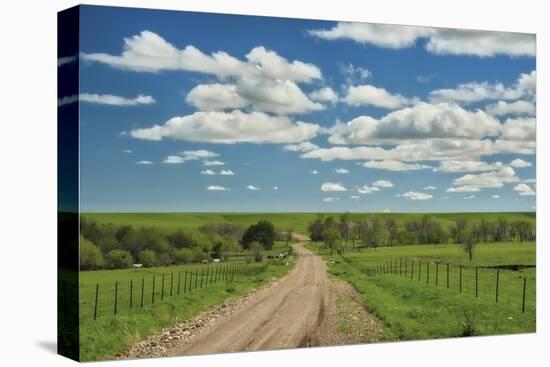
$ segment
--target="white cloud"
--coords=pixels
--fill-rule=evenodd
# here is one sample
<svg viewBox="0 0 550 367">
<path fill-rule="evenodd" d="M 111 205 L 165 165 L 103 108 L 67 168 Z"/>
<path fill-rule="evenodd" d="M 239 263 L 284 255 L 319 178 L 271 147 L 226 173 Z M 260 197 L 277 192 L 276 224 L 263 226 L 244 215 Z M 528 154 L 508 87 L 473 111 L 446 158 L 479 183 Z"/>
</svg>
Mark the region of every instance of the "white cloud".
<svg viewBox="0 0 550 367">
<path fill-rule="evenodd" d="M 317 170 L 314 170 L 310 171 L 311 174 L 316 175 L 319 173 Z"/>
<path fill-rule="evenodd" d="M 76 54 L 72 56 L 62 57 L 58 58 L 58 67 L 60 67 L 64 65 L 72 63 L 78 60 L 78 54 Z"/>
<path fill-rule="evenodd" d="M 371 85 L 362 85 L 358 86 L 350 86 L 344 99 L 347 104 L 354 106 L 370 105 L 382 108 L 391 109 L 396 109 L 401 107 L 410 103 L 410 100 L 398 94 L 394 94 L 390 93 L 383 88 L 376 87 Z"/>
<path fill-rule="evenodd" d="M 326 182 L 328 183 L 323 183 L 321 186 L 321 190 L 324 192 L 339 192 L 348 191 L 342 183 L 336 183 Z"/>
<path fill-rule="evenodd" d="M 385 188 L 389 188 L 393 187 L 393 183 L 391 181 L 387 180 L 378 180 L 374 182 L 373 181 L 372 185 Z"/>
<path fill-rule="evenodd" d="M 126 149 L 122 151 L 124 152 L 123 153 L 129 154 L 133 153 L 132 150 Z"/>
<path fill-rule="evenodd" d="M 357 188 L 357 192 L 361 194 L 370 194 L 374 192 L 380 191 L 379 187 L 373 186 L 364 185 L 362 186 Z"/>
<path fill-rule="evenodd" d="M 449 188 L 445 191 L 450 192 L 479 192 L 482 190 L 478 187 L 476 186 L 466 185 L 462 185 L 464 186 L 452 187 Z"/>
<path fill-rule="evenodd" d="M 337 123 L 330 130 L 329 142 L 336 144 L 364 144 L 395 143 L 406 140 L 437 138 L 477 139 L 487 137 L 498 136 L 502 128 L 500 122 L 490 115 L 481 110 L 469 111 L 455 104 L 446 103 L 432 104 L 421 102 L 414 106 L 391 112 L 380 119 L 376 119 L 369 116 L 360 116 L 347 123 Z"/>
<path fill-rule="evenodd" d="M 514 191 L 518 192 L 520 196 L 532 196 L 536 195 L 535 191 L 529 186 L 527 184 L 523 183 L 520 183 L 514 187 Z"/>
<path fill-rule="evenodd" d="M 221 166 L 225 165 L 225 163 L 221 161 L 217 160 L 204 160 L 203 163 L 204 166 Z"/>
<path fill-rule="evenodd" d="M 123 53 L 119 55 L 111 55 L 103 53 L 82 53 L 82 58 L 86 61 L 103 63 L 113 67 L 141 72 L 156 72 L 170 70 L 189 71 L 213 75 L 221 79 L 232 77 L 266 77 L 306 82 L 322 78 L 320 69 L 314 65 L 295 60 L 290 62 L 273 51 L 267 50 L 263 47 L 255 47 L 246 57 L 247 61 L 242 61 L 222 51 L 215 52 L 210 55 L 205 54 L 191 44 L 180 50 L 155 33 L 145 30 L 136 35 L 124 39 Z"/>
<path fill-rule="evenodd" d="M 510 102 L 500 101 L 495 104 L 488 105 L 486 108 L 486 111 L 491 114 L 497 116 L 514 115 L 518 115 L 535 116 L 536 112 L 535 104 L 533 101 L 517 100 L 518 101 Z"/>
<path fill-rule="evenodd" d="M 248 105 L 249 101 L 241 97 L 237 92 L 237 86 L 230 84 L 216 84 L 200 84 L 193 88 L 186 96 L 186 102 L 203 111 L 215 111 L 227 109 L 237 109 L 242 108 Z"/>
<path fill-rule="evenodd" d="M 154 163 L 151 161 L 146 160 L 142 160 L 135 163 L 138 165 L 150 165 Z"/>
<path fill-rule="evenodd" d="M 433 198 L 433 196 L 432 195 L 420 192 L 416 192 L 410 191 L 400 195 L 403 197 L 408 198 L 412 200 L 428 200 Z"/>
<path fill-rule="evenodd" d="M 100 95 L 100 94 L 81 93 L 77 96 L 72 96 L 64 97 L 58 100 L 58 106 L 62 106 L 79 101 L 88 103 L 108 105 L 115 106 L 128 106 L 145 105 L 152 104 L 156 102 L 153 97 L 139 94 L 136 98 L 127 98 L 119 96 L 107 94 Z"/>
<path fill-rule="evenodd" d="M 272 116 L 259 112 L 246 113 L 239 110 L 235 110 L 231 112 L 196 112 L 190 115 L 172 118 L 162 125 L 155 125 L 149 128 L 142 128 L 133 130 L 129 133 L 136 138 L 150 140 L 160 140 L 166 138 L 196 142 L 221 143 L 228 144 L 248 142 L 249 143 L 298 143 L 315 137 L 320 131 L 319 125 L 299 121 L 295 122 L 284 116 Z"/>
<path fill-rule="evenodd" d="M 322 199 L 323 202 L 332 202 L 340 200 L 338 197 L 327 197 Z"/>
<path fill-rule="evenodd" d="M 247 187 L 247 189 L 253 191 L 257 191 L 261 189 L 253 185 L 247 185 L 246 189 Z"/>
<path fill-rule="evenodd" d="M 336 168 L 335 171 L 338 174 L 348 174 L 349 172 L 350 171 L 344 168 Z"/>
<path fill-rule="evenodd" d="M 171 155 L 166 158 L 165 159 L 162 163 L 169 164 L 181 164 L 185 162 L 185 160 L 183 157 L 174 155 Z"/>
<path fill-rule="evenodd" d="M 359 200 L 360 198 L 360 196 L 356 195 L 352 195 L 351 194 L 350 199 L 355 200 Z"/>
<path fill-rule="evenodd" d="M 515 84 L 510 87 L 506 87 L 501 83 L 492 84 L 486 81 L 482 82 L 471 82 L 460 84 L 456 88 L 448 89 L 440 89 L 430 92 L 430 100 L 435 103 L 442 102 L 457 102 L 465 104 L 487 100 L 515 100 L 526 97 L 533 97 L 536 91 L 536 70 L 528 74 L 520 74 Z"/>
<path fill-rule="evenodd" d="M 516 158 L 510 162 L 510 166 L 514 167 L 515 168 L 520 168 L 531 167 L 532 165 L 530 162 L 523 160 L 519 158 Z"/>
<path fill-rule="evenodd" d="M 340 72 L 345 76 L 346 80 L 346 84 L 350 85 L 363 82 L 368 79 L 372 77 L 372 73 L 366 68 L 358 66 L 355 66 L 351 63 L 340 66 Z"/>
<path fill-rule="evenodd" d="M 196 160 L 200 159 L 217 157 L 220 155 L 214 152 L 202 149 L 199 150 L 187 150 L 182 152 L 181 154 L 185 161 L 186 160 Z"/>
<path fill-rule="evenodd" d="M 434 169 L 434 171 L 439 172 L 451 173 L 464 172 L 477 172 L 499 170 L 502 166 L 502 162 L 490 163 L 479 161 L 463 161 L 449 160 L 440 162 L 440 166 Z"/>
<path fill-rule="evenodd" d="M 287 145 L 283 147 L 283 150 L 295 152 L 305 152 L 317 149 L 319 149 L 319 146 L 310 142 L 311 141 L 305 141 L 300 143 Z"/>
<path fill-rule="evenodd" d="M 371 44 L 379 47 L 395 49 L 413 47 L 419 39 L 427 39 L 426 50 L 435 54 L 468 55 L 483 57 L 487 57 L 499 55 L 520 56 L 535 56 L 535 35 L 518 33 L 482 31 L 421 27 L 381 24 L 359 23 L 340 22 L 331 29 L 310 30 L 309 34 L 326 40 L 349 39 L 362 44 Z"/>
<path fill-rule="evenodd" d="M 273 190 L 277 191 L 279 189 L 278 186 L 274 186 L 273 189 Z"/>
<path fill-rule="evenodd" d="M 536 138 L 536 122 L 535 118 L 518 118 L 514 119 L 508 119 L 504 122 L 503 127 L 502 138 L 507 140 L 518 141 L 526 141 L 535 142 Z"/>
<path fill-rule="evenodd" d="M 434 31 L 430 28 L 407 26 L 402 26 L 378 24 L 339 22 L 336 26 L 327 30 L 310 30 L 308 34 L 327 40 L 346 39 L 350 39 L 363 44 L 372 44 L 379 47 L 390 48 L 395 49 L 409 47 L 413 46 L 418 38 L 426 37 Z"/>
<path fill-rule="evenodd" d="M 212 171 L 214 170 L 207 169 L 202 171 L 201 170 L 201 174 L 206 175 L 216 175 L 216 172 Z"/>
<path fill-rule="evenodd" d="M 536 183 L 536 179 L 534 178 L 530 178 L 532 179 L 526 179 L 521 182 L 534 184 Z"/>
<path fill-rule="evenodd" d="M 519 181 L 518 177 L 517 177 L 513 168 L 509 167 L 503 167 L 497 171 L 493 171 L 476 174 L 468 174 L 453 180 L 454 187 L 446 190 L 450 192 L 476 192 L 483 188 L 499 188 L 508 183 L 513 183 Z"/>
<path fill-rule="evenodd" d="M 223 186 L 217 185 L 211 185 L 207 187 L 206 190 L 211 191 L 229 191 L 230 189 Z"/>
<path fill-rule="evenodd" d="M 222 170 L 218 173 L 220 174 L 218 175 L 231 176 L 236 174 L 231 170 Z"/>
<path fill-rule="evenodd" d="M 326 102 L 335 103 L 338 101 L 338 95 L 329 87 L 325 87 L 320 89 L 319 89 L 312 92 L 308 94 L 309 98 L 314 101 Z"/>
<path fill-rule="evenodd" d="M 491 196 L 493 199 L 499 199 L 500 197 L 500 195 L 496 194 L 495 194 Z"/>
<path fill-rule="evenodd" d="M 436 187 L 431 185 L 429 186 L 424 187 L 424 190 L 435 190 L 438 188 Z"/>
<path fill-rule="evenodd" d="M 470 195 L 463 198 L 466 200 L 468 200 L 476 198 L 476 196 L 474 195 Z"/>
<path fill-rule="evenodd" d="M 418 170 L 430 168 L 429 166 L 424 165 L 416 163 L 406 163 L 401 161 L 393 160 L 384 160 L 380 161 L 368 161 L 362 164 L 365 167 L 375 169 L 380 169 L 392 171 L 403 171 Z"/>
</svg>

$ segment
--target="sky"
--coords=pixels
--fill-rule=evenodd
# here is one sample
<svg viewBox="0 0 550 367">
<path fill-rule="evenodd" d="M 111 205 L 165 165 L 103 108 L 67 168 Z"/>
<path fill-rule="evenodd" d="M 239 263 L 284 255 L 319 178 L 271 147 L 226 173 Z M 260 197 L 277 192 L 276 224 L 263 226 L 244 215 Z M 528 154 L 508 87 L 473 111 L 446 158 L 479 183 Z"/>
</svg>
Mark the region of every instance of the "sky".
<svg viewBox="0 0 550 367">
<path fill-rule="evenodd" d="M 80 69 L 80 94 L 59 97 L 59 110 L 78 102 L 80 110 L 80 205 L 82 211 L 244 212 L 259 211 L 327 212 L 331 211 L 382 212 L 530 211 L 535 209 L 535 123 L 536 80 L 535 35 L 525 34 L 386 25 L 106 7 L 81 6 L 80 54 L 62 56 L 58 61 L 59 72 L 76 62 Z"/>
</svg>

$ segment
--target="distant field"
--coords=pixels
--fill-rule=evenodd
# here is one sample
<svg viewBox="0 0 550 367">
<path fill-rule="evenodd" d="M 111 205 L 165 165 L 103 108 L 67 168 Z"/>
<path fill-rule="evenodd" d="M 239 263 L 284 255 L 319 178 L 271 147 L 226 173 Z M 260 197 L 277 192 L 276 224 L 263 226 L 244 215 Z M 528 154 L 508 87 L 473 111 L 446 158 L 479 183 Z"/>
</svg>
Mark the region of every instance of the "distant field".
<svg viewBox="0 0 550 367">
<path fill-rule="evenodd" d="M 152 226 L 172 230 L 178 228 L 195 229 L 205 224 L 218 223 L 228 223 L 239 224 L 247 226 L 262 220 L 267 220 L 273 223 L 279 229 L 291 229 L 296 232 L 307 234 L 307 225 L 316 217 L 317 213 L 82 213 L 84 217 L 96 220 L 101 223 L 111 223 L 117 225 Z M 490 221 L 495 221 L 501 216 L 510 221 L 519 220 L 527 220 L 535 224 L 537 215 L 533 212 L 507 212 L 505 213 L 351 213 L 353 220 L 355 220 L 375 214 L 383 219 L 392 218 L 396 220 L 398 224 L 411 220 L 417 219 L 426 214 L 445 225 L 452 225 L 456 219 L 465 218 L 475 222 L 479 221 L 483 218 Z M 338 217 L 342 213 L 328 213 L 326 214 Z"/>
<path fill-rule="evenodd" d="M 469 261 L 465 251 L 458 245 L 452 244 L 441 246 L 424 245 L 418 246 L 388 247 L 345 253 L 341 255 L 331 254 L 319 244 L 308 245 L 326 259 L 330 272 L 351 283 L 363 296 L 365 306 L 384 322 L 399 339 L 410 340 L 418 339 L 533 332 L 536 330 L 536 267 L 536 247 L 534 242 L 519 243 L 492 243 L 478 245 L 473 261 Z M 416 265 L 414 277 L 390 274 L 367 277 L 360 271 L 366 267 L 383 266 L 389 262 L 398 265 L 401 259 L 408 259 L 408 275 L 411 270 L 411 260 Z M 527 285 L 526 292 L 525 313 L 521 313 L 523 282 L 524 277 Z M 499 272 L 499 303 L 496 300 L 496 266 L 504 267 Z M 479 297 L 475 297 L 475 267 L 480 267 L 478 275 Z M 451 265 L 449 288 L 446 287 L 446 263 Z M 507 265 L 531 266 L 516 271 L 506 270 Z M 441 263 L 438 267 L 439 283 L 435 285 L 435 262 Z M 460 290 L 459 266 L 463 266 L 462 294 Z M 426 277 L 427 262 L 431 265 L 431 275 Z M 419 260 L 422 265 L 421 277 L 417 277 Z"/>
</svg>

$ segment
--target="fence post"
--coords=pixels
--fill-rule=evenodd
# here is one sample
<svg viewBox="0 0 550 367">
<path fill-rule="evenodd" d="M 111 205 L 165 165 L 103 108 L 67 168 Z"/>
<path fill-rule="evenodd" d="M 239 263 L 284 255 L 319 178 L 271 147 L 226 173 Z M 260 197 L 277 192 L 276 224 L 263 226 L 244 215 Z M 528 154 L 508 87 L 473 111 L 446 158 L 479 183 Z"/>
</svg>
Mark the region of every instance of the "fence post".
<svg viewBox="0 0 550 367">
<path fill-rule="evenodd" d="M 438 286 L 438 277 L 439 269 L 438 271 L 439 267 L 439 262 L 436 262 L 436 270 L 435 281 L 435 285 Z"/>
<path fill-rule="evenodd" d="M 446 274 L 447 274 L 446 279 L 446 285 L 448 289 L 449 287 L 449 263 L 446 264 L 447 269 Z"/>
<path fill-rule="evenodd" d="M 525 313 L 525 307 L 526 289 L 526 277 L 524 277 L 523 282 L 523 287 L 522 304 L 522 313 Z"/>
<path fill-rule="evenodd" d="M 177 293 L 178 297 L 180 295 L 180 291 L 181 277 L 181 271 L 178 271 L 178 278 L 177 289 Z"/>
<path fill-rule="evenodd" d="M 421 279 L 421 260 L 419 260 L 418 269 L 418 281 L 422 280 Z"/>
<path fill-rule="evenodd" d="M 99 285 L 100 284 L 96 283 L 95 304 L 94 309 L 94 320 L 96 320 L 97 316 L 98 297 L 99 291 Z"/>
<path fill-rule="evenodd" d="M 475 280 L 475 293 L 477 299 L 478 297 L 478 287 L 479 273 L 479 269 L 480 268 L 476 267 Z"/>
<path fill-rule="evenodd" d="M 209 277 L 209 273 L 210 265 L 207 265 L 206 273 L 205 286 L 209 285 L 208 284 Z"/>
<path fill-rule="evenodd" d="M 195 272 L 195 282 L 194 287 L 196 290 L 198 283 L 198 269 L 196 269 Z"/>
<path fill-rule="evenodd" d="M 203 288 L 204 276 L 204 268 L 201 268 L 201 277 L 200 286 L 201 290 Z"/>
<path fill-rule="evenodd" d="M 162 276 L 161 289 L 161 301 L 163 301 L 164 295 L 164 289 L 165 279 L 165 275 L 163 272 Z"/>
<path fill-rule="evenodd" d="M 170 289 L 170 296 L 174 295 L 173 294 L 173 272 L 171 272 L 171 276 Z"/>
<path fill-rule="evenodd" d="M 117 313 L 117 309 L 118 293 L 118 282 L 115 282 L 115 291 L 114 308 L 114 315 L 118 314 Z"/>
<path fill-rule="evenodd" d="M 408 264 L 408 260 L 409 259 L 405 258 L 405 267 L 404 272 L 405 278 L 407 278 L 408 270 L 407 268 Z"/>
<path fill-rule="evenodd" d="M 499 290 L 499 269 L 497 269 L 496 277 L 496 281 L 495 298 L 495 302 L 499 303 L 498 302 Z"/>
<path fill-rule="evenodd" d="M 155 298 L 155 275 L 153 275 L 153 279 L 152 292 L 152 304 L 154 304 Z"/>
<path fill-rule="evenodd" d="M 132 308 L 133 302 L 133 279 L 131 279 L 130 284 L 130 309 Z"/>
<path fill-rule="evenodd" d="M 463 266 L 461 264 L 459 267 L 459 292 L 462 293 L 462 270 Z"/>
<path fill-rule="evenodd" d="M 397 259 L 394 259 L 394 274 L 398 275 L 397 274 Z"/>
<path fill-rule="evenodd" d="M 184 288 L 183 293 L 186 293 L 187 291 L 187 272 L 188 274 L 187 270 L 184 270 Z"/>
<path fill-rule="evenodd" d="M 426 283 L 429 284 L 429 270 L 430 270 L 429 266 L 429 262 L 425 265 L 427 265 L 427 272 L 426 279 Z"/>
<path fill-rule="evenodd" d="M 140 307 L 143 308 L 144 300 L 144 277 L 142 277 L 141 294 L 141 302 Z"/>
<path fill-rule="evenodd" d="M 411 262 L 411 280 L 413 279 L 414 275 L 414 259 L 412 259 Z"/>
</svg>

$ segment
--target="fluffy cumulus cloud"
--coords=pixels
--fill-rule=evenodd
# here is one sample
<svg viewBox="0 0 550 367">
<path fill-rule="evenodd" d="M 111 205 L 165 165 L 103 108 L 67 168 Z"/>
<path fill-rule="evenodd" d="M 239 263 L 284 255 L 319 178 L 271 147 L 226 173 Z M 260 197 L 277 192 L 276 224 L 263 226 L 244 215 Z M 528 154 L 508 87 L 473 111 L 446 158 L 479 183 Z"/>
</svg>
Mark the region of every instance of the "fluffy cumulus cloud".
<svg viewBox="0 0 550 367">
<path fill-rule="evenodd" d="M 348 174 L 349 172 L 350 171 L 344 168 L 336 168 L 335 171 L 338 174 Z"/>
<path fill-rule="evenodd" d="M 433 198 L 433 195 L 425 193 L 419 192 L 409 191 L 405 193 L 400 196 L 407 198 L 411 200 L 428 200 Z"/>
<path fill-rule="evenodd" d="M 326 182 L 328 183 L 323 183 L 321 186 L 321 191 L 326 192 L 340 192 L 347 191 L 346 187 L 341 183 L 336 183 Z"/>
<path fill-rule="evenodd" d="M 465 109 L 458 105 L 447 103 L 432 104 L 421 102 L 414 106 L 394 111 L 378 119 L 367 116 L 361 116 L 347 123 L 337 123 L 330 131 L 329 141 L 334 144 L 360 144 L 397 143 L 403 140 L 449 138 L 477 139 L 485 137 L 497 136 L 501 131 L 501 125 L 497 119 L 481 110 L 471 111 Z"/>
<path fill-rule="evenodd" d="M 228 109 L 238 109 L 246 106 L 250 103 L 237 93 L 237 86 L 230 84 L 224 84 L 215 83 L 211 84 L 201 84 L 196 86 L 186 95 L 186 102 L 203 111 L 214 111 Z"/>
<path fill-rule="evenodd" d="M 496 116 L 516 115 L 529 116 L 535 116 L 536 112 L 536 109 L 534 101 L 517 100 L 513 102 L 500 101 L 494 104 L 488 105 L 485 110 L 489 113 Z"/>
<path fill-rule="evenodd" d="M 147 30 L 124 40 L 123 52 L 119 55 L 113 55 L 102 53 L 83 53 L 82 57 L 85 61 L 102 63 L 113 67 L 141 72 L 154 72 L 175 70 L 196 72 L 213 75 L 221 79 L 232 77 L 241 77 L 245 76 L 258 77 L 265 77 L 290 80 L 300 82 L 309 82 L 313 80 L 322 78 L 320 69 L 314 65 L 295 60 L 290 62 L 273 51 L 268 50 L 263 47 L 257 47 L 251 50 L 246 56 L 246 61 L 240 60 L 222 51 L 215 52 L 210 55 L 205 54 L 194 46 L 189 45 L 180 50 L 155 33 Z"/>
<path fill-rule="evenodd" d="M 514 191 L 518 192 L 520 196 L 532 196 L 536 195 L 535 191 L 528 185 L 524 183 L 520 183 L 514 187 Z"/>
<path fill-rule="evenodd" d="M 393 183 L 391 181 L 387 180 L 378 180 L 372 183 L 373 187 L 374 186 L 385 188 L 389 188 L 393 187 Z"/>
<path fill-rule="evenodd" d="M 308 94 L 309 98 L 314 101 L 325 102 L 336 103 L 338 100 L 338 96 L 334 91 L 334 90 L 329 87 L 325 87 L 320 89 L 319 89 L 312 92 Z"/>
<path fill-rule="evenodd" d="M 201 171 L 201 174 L 206 175 L 216 175 L 216 172 L 212 170 L 208 169 Z"/>
<path fill-rule="evenodd" d="M 306 152 L 311 151 L 317 149 L 319 149 L 319 146 L 308 141 L 306 141 L 296 144 L 291 144 L 283 146 L 283 150 L 287 151 L 296 152 Z"/>
<path fill-rule="evenodd" d="M 536 138 L 536 122 L 535 118 L 517 118 L 513 119 L 508 119 L 503 123 L 503 127 L 502 138 L 506 140 L 517 141 L 524 141 L 535 142 Z"/>
<path fill-rule="evenodd" d="M 466 172 L 472 172 L 491 171 L 500 169 L 503 165 L 502 166 L 502 162 L 490 163 L 485 162 L 481 161 L 463 161 L 449 160 L 440 162 L 439 167 L 435 168 L 434 171 L 441 172 L 449 173 Z"/>
<path fill-rule="evenodd" d="M 204 160 L 203 163 L 204 166 L 221 166 L 225 165 L 225 163 L 221 161 L 217 160 Z"/>
<path fill-rule="evenodd" d="M 460 84 L 456 88 L 440 89 L 430 92 L 430 100 L 435 103 L 438 102 L 455 102 L 465 104 L 488 100 L 505 100 L 503 101 L 517 100 L 523 98 L 532 98 L 536 92 L 536 70 L 526 74 L 520 74 L 515 84 L 509 87 L 504 86 L 502 83 L 490 83 L 486 81 L 482 82 L 471 82 Z"/>
<path fill-rule="evenodd" d="M 323 202 L 327 202 L 329 203 L 340 200 L 338 197 L 326 197 L 322 199 Z"/>
<path fill-rule="evenodd" d="M 229 191 L 230 189 L 220 185 L 209 185 L 211 186 L 207 186 L 206 190 L 211 191 Z"/>
<path fill-rule="evenodd" d="M 406 163 L 401 161 L 395 160 L 383 160 L 379 161 L 368 161 L 363 163 L 363 166 L 367 168 L 387 170 L 390 171 L 411 171 L 425 169 L 430 168 L 429 166 L 421 164 L 415 163 Z"/>
<path fill-rule="evenodd" d="M 181 164 L 187 161 L 200 159 L 211 158 L 219 156 L 219 154 L 206 150 L 187 150 L 182 152 L 177 155 L 171 155 L 166 158 L 162 163 L 171 164 Z"/>
<path fill-rule="evenodd" d="M 185 160 L 183 157 L 175 155 L 170 155 L 163 160 L 162 163 L 169 164 L 181 164 L 185 162 Z"/>
<path fill-rule="evenodd" d="M 137 161 L 136 164 L 139 165 L 152 165 L 153 163 L 152 161 L 146 160 L 140 160 L 142 161 Z"/>
<path fill-rule="evenodd" d="M 341 22 L 329 29 L 310 30 L 309 34 L 313 36 L 327 40 L 348 39 L 363 44 L 370 44 L 380 47 L 394 49 L 413 47 L 418 40 L 427 40 L 425 47 L 427 51 L 436 54 L 469 55 L 484 57 L 489 57 L 499 55 L 522 56 L 535 56 L 535 35 L 531 34 L 450 29 L 378 24 Z"/>
<path fill-rule="evenodd" d="M 231 170 L 220 170 L 219 173 L 219 175 L 226 176 L 232 176 L 236 174 Z"/>
<path fill-rule="evenodd" d="M 424 190 L 434 190 L 438 189 L 434 186 L 431 185 L 429 186 L 424 187 Z"/>
<path fill-rule="evenodd" d="M 514 167 L 515 168 L 522 168 L 531 167 L 532 165 L 530 162 L 523 160 L 519 158 L 516 158 L 510 162 L 510 166 Z"/>
<path fill-rule="evenodd" d="M 377 87 L 370 85 L 360 85 L 358 86 L 350 86 L 344 99 L 346 103 L 352 106 L 357 106 L 368 105 L 388 109 L 397 109 L 410 103 L 410 100 L 399 94 L 393 94 L 387 91 L 383 88 Z"/>
<path fill-rule="evenodd" d="M 374 186 L 363 185 L 363 186 L 357 188 L 357 192 L 360 194 L 370 194 L 374 192 L 380 191 L 380 188 L 376 186 L 372 185 Z"/>
<path fill-rule="evenodd" d="M 221 143 L 227 144 L 240 143 L 297 143 L 308 140 L 316 136 L 320 130 L 319 125 L 299 121 L 295 122 L 285 116 L 273 116 L 258 112 L 245 113 L 239 110 L 235 110 L 231 112 L 196 112 L 190 115 L 172 118 L 163 124 L 145 128 L 135 129 L 130 132 L 131 136 L 140 139 L 153 140 L 172 139 L 196 142 Z"/>
<path fill-rule="evenodd" d="M 496 171 L 492 171 L 475 174 L 468 174 L 460 177 L 453 180 L 454 187 L 447 189 L 448 192 L 477 192 L 484 188 L 501 188 L 504 184 L 518 182 L 519 180 L 513 168 L 505 166 Z"/>
<path fill-rule="evenodd" d="M 246 187 L 247 189 L 252 191 L 256 191 L 260 190 L 260 188 L 253 185 L 247 185 Z"/>
<path fill-rule="evenodd" d="M 58 100 L 58 106 L 61 106 L 77 102 L 77 101 L 90 103 L 94 104 L 98 104 L 116 106 L 127 106 L 146 105 L 153 104 L 156 102 L 153 97 L 141 94 L 134 98 L 128 98 L 114 95 L 106 94 L 100 94 L 82 93 L 77 96 L 64 97 Z"/>
</svg>

